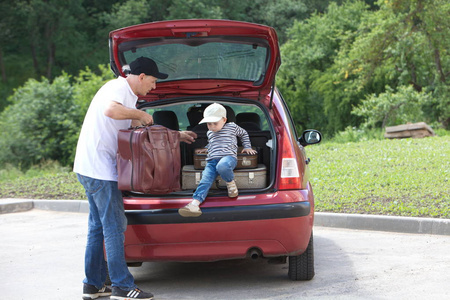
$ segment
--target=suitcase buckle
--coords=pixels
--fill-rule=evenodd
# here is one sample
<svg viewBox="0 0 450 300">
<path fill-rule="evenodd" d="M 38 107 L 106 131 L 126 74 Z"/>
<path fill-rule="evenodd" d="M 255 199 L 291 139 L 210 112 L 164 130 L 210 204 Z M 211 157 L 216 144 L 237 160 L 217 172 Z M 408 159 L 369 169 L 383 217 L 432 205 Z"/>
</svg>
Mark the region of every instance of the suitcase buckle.
<svg viewBox="0 0 450 300">
<path fill-rule="evenodd" d="M 249 184 L 253 184 L 254 174 L 254 172 L 249 172 Z"/>
</svg>

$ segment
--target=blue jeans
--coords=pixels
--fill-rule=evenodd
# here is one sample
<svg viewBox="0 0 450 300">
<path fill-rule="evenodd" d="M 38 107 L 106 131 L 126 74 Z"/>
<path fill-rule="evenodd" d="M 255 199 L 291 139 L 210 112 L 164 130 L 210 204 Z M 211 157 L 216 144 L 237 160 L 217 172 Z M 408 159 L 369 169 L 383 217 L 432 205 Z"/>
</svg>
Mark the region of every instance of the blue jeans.
<svg viewBox="0 0 450 300">
<path fill-rule="evenodd" d="M 193 199 L 198 200 L 201 204 L 205 199 L 209 190 L 214 182 L 217 176 L 220 175 L 225 182 L 230 182 L 234 179 L 234 175 L 233 171 L 237 164 L 237 159 L 232 156 L 225 156 L 220 159 L 216 159 L 208 160 L 204 170 L 202 173 L 202 177 L 200 182 L 193 196 Z"/>
<path fill-rule="evenodd" d="M 127 225 L 127 221 L 125 216 L 122 196 L 116 181 L 107 181 L 95 179 L 77 174 L 78 179 L 85 189 L 89 204 L 89 213 L 87 242 L 85 254 L 85 273 L 86 277 L 83 282 L 95 286 L 99 288 L 103 287 L 106 277 L 106 264 L 104 254 L 104 244 L 106 253 L 109 273 L 112 284 L 124 290 L 130 290 L 136 287 L 133 276 L 129 271 L 125 260 L 124 249 L 124 234 Z"/>
</svg>

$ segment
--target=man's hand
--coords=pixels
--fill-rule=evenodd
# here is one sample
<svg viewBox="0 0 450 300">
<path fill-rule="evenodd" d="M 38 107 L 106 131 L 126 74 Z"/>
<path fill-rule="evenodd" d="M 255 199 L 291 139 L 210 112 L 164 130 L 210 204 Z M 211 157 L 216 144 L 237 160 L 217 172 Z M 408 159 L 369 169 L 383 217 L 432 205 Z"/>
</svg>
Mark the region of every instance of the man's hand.
<svg viewBox="0 0 450 300">
<path fill-rule="evenodd" d="M 153 117 L 149 114 L 143 111 L 142 110 L 142 115 L 141 113 L 140 117 L 138 121 L 142 124 L 141 125 L 145 126 L 149 125 L 153 125 L 154 121 L 153 122 Z"/>
<path fill-rule="evenodd" d="M 180 141 L 190 144 L 195 141 L 196 137 L 197 139 L 197 134 L 195 132 L 189 131 L 180 131 Z"/>
<path fill-rule="evenodd" d="M 154 124 L 153 117 L 149 114 L 143 111 L 141 112 L 144 113 L 139 116 L 142 116 L 138 119 L 133 119 L 131 123 L 131 126 L 134 127 L 145 126 Z"/>
</svg>

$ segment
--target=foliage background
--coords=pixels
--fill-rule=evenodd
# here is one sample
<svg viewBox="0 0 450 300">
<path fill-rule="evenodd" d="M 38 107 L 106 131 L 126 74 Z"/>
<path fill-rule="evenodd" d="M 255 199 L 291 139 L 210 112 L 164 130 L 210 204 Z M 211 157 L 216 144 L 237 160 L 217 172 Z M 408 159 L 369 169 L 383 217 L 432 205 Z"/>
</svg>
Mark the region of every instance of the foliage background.
<svg viewBox="0 0 450 300">
<path fill-rule="evenodd" d="M 409 122 L 425 121 L 435 129 L 450 129 L 450 91 L 448 79 L 450 66 L 450 28 L 449 24 L 450 2 L 443 0 L 340 0 L 257 0 L 249 1 L 227 0 L 17 0 L 0 2 L 0 124 L 3 128 L 0 138 L 0 168 L 10 164 L 24 170 L 44 160 L 59 161 L 64 167 L 72 164 L 75 145 L 84 114 L 95 92 L 112 74 L 106 65 L 109 60 L 107 36 L 111 30 L 139 23 L 182 18 L 217 18 L 238 20 L 266 24 L 277 29 L 282 53 L 282 64 L 276 83 L 289 105 L 298 130 L 313 128 L 322 131 L 327 139 L 356 128 L 369 136 L 386 126 Z"/>
</svg>

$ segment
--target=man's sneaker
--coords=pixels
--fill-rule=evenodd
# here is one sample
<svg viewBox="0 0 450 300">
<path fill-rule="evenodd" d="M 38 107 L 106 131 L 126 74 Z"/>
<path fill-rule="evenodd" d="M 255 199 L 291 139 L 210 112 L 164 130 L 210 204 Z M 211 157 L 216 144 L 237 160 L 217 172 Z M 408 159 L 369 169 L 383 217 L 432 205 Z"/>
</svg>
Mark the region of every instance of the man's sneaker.
<svg viewBox="0 0 450 300">
<path fill-rule="evenodd" d="M 126 291 L 114 286 L 112 288 L 112 294 L 110 298 L 112 300 L 129 300 L 134 299 L 149 300 L 153 299 L 153 294 L 144 292 L 137 288 L 133 289 L 135 290 Z"/>
<path fill-rule="evenodd" d="M 199 202 L 198 200 L 194 200 L 190 202 L 190 203 L 183 207 L 178 210 L 179 214 L 184 217 L 197 217 L 201 215 L 202 213 L 202 212 L 199 207 Z"/>
<path fill-rule="evenodd" d="M 238 196 L 238 189 L 234 180 L 230 181 L 232 182 L 228 182 L 226 183 L 228 192 L 228 197 L 233 198 Z"/>
<path fill-rule="evenodd" d="M 82 299 L 86 300 L 97 299 L 98 297 L 109 296 L 112 294 L 111 291 L 111 289 L 105 286 L 103 288 L 99 289 L 98 290 L 95 286 L 84 283 L 83 288 L 83 294 Z"/>
</svg>

